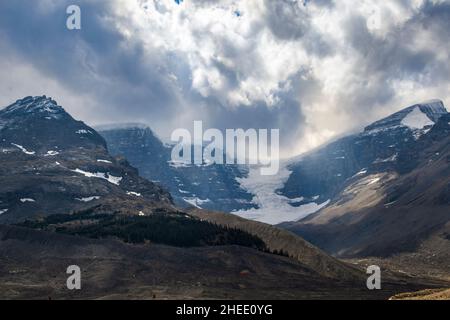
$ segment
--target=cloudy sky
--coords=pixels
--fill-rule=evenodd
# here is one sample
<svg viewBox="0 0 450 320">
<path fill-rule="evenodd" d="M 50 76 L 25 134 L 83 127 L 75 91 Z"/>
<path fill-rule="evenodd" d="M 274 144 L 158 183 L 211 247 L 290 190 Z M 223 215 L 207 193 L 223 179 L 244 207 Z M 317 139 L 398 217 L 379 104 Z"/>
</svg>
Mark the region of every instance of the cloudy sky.
<svg viewBox="0 0 450 320">
<path fill-rule="evenodd" d="M 438 97 L 450 106 L 450 0 L 301 0 L 186 0 L 182 1 L 168 0 L 1 0 L 0 5 L 0 105 L 5 106 L 24 96 L 45 94 L 54 98 L 77 118 L 92 125 L 116 122 L 143 122 L 148 124 L 162 137 L 170 136 L 172 130 L 179 127 L 192 128 L 192 120 L 204 120 L 206 127 L 225 128 L 280 128 L 284 154 L 298 154 L 346 132 L 359 129 L 374 120 L 417 102 Z M 69 32 L 66 27 L 66 8 L 72 4 L 80 5 L 83 29 Z"/>
</svg>

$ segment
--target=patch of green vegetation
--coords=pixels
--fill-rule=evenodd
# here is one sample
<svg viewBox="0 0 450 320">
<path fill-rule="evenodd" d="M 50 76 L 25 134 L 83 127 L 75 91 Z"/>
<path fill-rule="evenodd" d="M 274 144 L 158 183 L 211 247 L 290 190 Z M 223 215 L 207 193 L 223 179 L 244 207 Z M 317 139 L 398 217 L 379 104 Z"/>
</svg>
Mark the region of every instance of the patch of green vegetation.
<svg viewBox="0 0 450 320">
<path fill-rule="evenodd" d="M 67 215 L 52 215 L 38 221 L 26 221 L 20 226 L 37 229 L 50 230 L 61 233 L 99 239 L 110 238 L 117 238 L 125 242 L 136 244 L 149 242 L 180 247 L 235 245 L 243 246 L 266 251 L 266 245 L 260 238 L 239 229 L 224 227 L 183 214 L 164 214 L 158 213 L 148 216 L 133 216 L 102 214 L 95 214 L 89 211 L 85 211 L 80 213 Z"/>
</svg>

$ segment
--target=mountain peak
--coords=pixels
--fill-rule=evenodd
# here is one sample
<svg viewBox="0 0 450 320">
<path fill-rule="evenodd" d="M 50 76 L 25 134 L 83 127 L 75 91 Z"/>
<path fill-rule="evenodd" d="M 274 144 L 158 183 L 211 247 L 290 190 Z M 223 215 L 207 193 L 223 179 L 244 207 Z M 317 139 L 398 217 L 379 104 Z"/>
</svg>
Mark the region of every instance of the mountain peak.
<svg viewBox="0 0 450 320">
<path fill-rule="evenodd" d="M 19 100 L 0 111 L 0 146 L 4 148 L 11 148 L 11 146 L 22 147 L 27 150 L 36 154 L 56 150 L 60 151 L 78 148 L 91 149 L 95 148 L 106 149 L 106 143 L 102 137 L 94 130 L 81 121 L 77 121 L 51 98 L 46 96 L 37 96 L 33 97 L 29 96 Z"/>
<path fill-rule="evenodd" d="M 435 123 L 438 121 L 441 116 L 447 114 L 448 112 L 442 100 L 436 99 L 434 99 L 417 104 L 409 108 L 414 109 L 414 107 L 418 108 L 424 113 Z"/>
<path fill-rule="evenodd" d="M 0 111 L 0 115 L 9 116 L 29 114 L 37 114 L 42 115 L 48 117 L 55 118 L 66 112 L 63 108 L 57 104 L 57 102 L 50 97 L 42 96 L 29 96 L 18 100 L 4 109 Z"/>
<path fill-rule="evenodd" d="M 444 115 L 449 114 L 442 100 L 435 99 L 412 105 L 372 124 L 365 128 L 364 132 L 371 134 L 375 132 L 377 133 L 383 131 L 393 129 L 400 127 L 408 127 L 413 130 L 420 129 L 433 125 Z"/>
</svg>

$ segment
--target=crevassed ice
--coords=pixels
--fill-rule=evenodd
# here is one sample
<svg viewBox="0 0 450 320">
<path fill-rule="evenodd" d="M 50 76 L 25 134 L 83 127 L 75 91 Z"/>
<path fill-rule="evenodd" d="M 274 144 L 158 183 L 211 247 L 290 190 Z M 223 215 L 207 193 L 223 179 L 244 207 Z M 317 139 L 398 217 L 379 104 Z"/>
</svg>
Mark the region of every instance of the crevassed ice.
<svg viewBox="0 0 450 320">
<path fill-rule="evenodd" d="M 237 179 L 243 189 L 254 195 L 253 202 L 260 208 L 256 209 L 242 210 L 233 212 L 233 214 L 249 219 L 271 224 L 278 224 L 284 222 L 297 221 L 320 210 L 329 204 L 329 200 L 322 203 L 313 202 L 296 207 L 291 205 L 292 200 L 282 195 L 276 193 L 276 190 L 281 189 L 290 176 L 291 172 L 287 167 L 287 163 L 281 163 L 279 174 L 274 176 L 262 176 L 257 166 L 251 167 L 247 177 Z"/>
</svg>

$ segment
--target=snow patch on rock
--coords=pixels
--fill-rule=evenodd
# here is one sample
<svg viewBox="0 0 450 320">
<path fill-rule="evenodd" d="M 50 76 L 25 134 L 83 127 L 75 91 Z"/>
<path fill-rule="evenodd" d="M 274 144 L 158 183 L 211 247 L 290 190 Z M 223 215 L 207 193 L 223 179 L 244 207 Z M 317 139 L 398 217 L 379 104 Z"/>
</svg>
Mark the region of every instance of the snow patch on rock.
<svg viewBox="0 0 450 320">
<path fill-rule="evenodd" d="M 201 206 L 207 203 L 211 201 L 209 199 L 203 200 L 199 198 L 195 197 L 192 197 L 188 198 L 183 198 L 184 201 L 197 208 L 201 209 Z"/>
<path fill-rule="evenodd" d="M 76 198 L 74 199 L 82 202 L 89 202 L 100 199 L 100 196 L 90 196 L 92 197 Z"/>
<path fill-rule="evenodd" d="M 30 202 L 36 202 L 34 199 L 30 198 L 23 198 L 19 200 L 23 203 Z"/>
<path fill-rule="evenodd" d="M 108 173 L 104 173 L 100 172 L 93 173 L 81 170 L 82 169 L 76 169 L 74 170 L 70 170 L 73 172 L 78 173 L 90 178 L 98 178 L 106 180 L 111 183 L 117 185 L 119 185 L 121 180 L 124 178 L 120 177 L 117 177 L 113 176 Z"/>
<path fill-rule="evenodd" d="M 59 154 L 59 152 L 57 151 L 49 150 L 51 151 L 46 151 L 48 152 L 44 155 L 47 156 L 55 156 Z"/>
<path fill-rule="evenodd" d="M 76 134 L 92 134 L 92 132 L 88 130 L 83 129 L 79 129 L 81 130 L 76 131 Z"/>
<path fill-rule="evenodd" d="M 104 163 L 106 163 L 111 164 L 112 162 L 107 160 L 99 159 L 98 158 L 97 162 Z"/>
<path fill-rule="evenodd" d="M 12 143 L 10 144 L 18 148 L 24 153 L 28 155 L 34 155 L 37 153 L 33 151 L 28 151 L 27 149 L 22 146 L 17 144 Z"/>
<path fill-rule="evenodd" d="M 142 197 L 142 194 L 140 193 L 129 191 L 127 191 L 127 195 L 130 195 L 138 197 Z"/>
<path fill-rule="evenodd" d="M 423 129 L 427 126 L 434 125 L 433 121 L 429 119 L 427 115 L 421 111 L 419 107 L 415 107 L 401 122 L 401 124 L 408 127 L 413 130 L 422 129 Z"/>
</svg>

